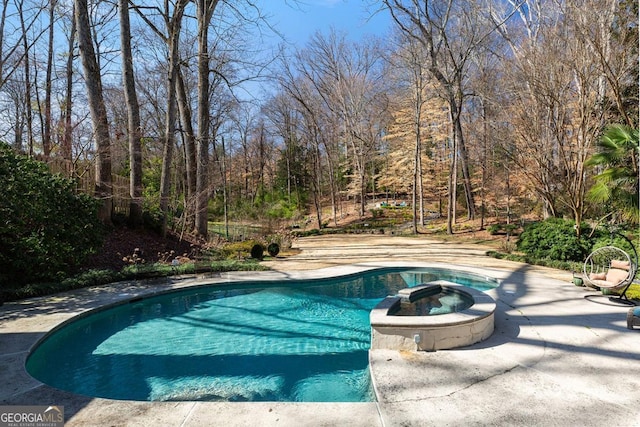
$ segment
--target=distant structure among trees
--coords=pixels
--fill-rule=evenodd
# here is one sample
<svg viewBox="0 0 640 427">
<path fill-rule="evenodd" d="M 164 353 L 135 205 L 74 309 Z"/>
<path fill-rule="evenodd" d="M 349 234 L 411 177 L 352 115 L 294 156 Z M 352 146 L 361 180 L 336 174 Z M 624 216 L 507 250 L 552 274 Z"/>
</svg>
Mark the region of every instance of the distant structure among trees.
<svg viewBox="0 0 640 427">
<path fill-rule="evenodd" d="M 79 181 L 92 175 L 93 194 L 101 201 L 100 219 L 107 223 L 115 213 L 125 213 L 134 226 L 151 217 L 163 226 L 207 238 L 209 221 L 299 219 L 309 214 L 318 228 L 337 222 L 351 204 L 362 218 L 370 208 L 371 194 L 407 194 L 412 209 L 413 231 L 418 233 L 429 210 L 444 214 L 450 234 L 463 211 L 468 219 L 496 217 L 507 223 L 525 215 L 572 218 L 575 222 L 604 219 L 638 223 L 633 198 L 618 197 L 638 188 L 638 2 L 624 0 L 536 1 L 383 0 L 377 13 L 390 13 L 393 25 L 388 39 L 353 41 L 330 28 L 311 37 L 305 47 L 270 51 L 261 37 L 272 29 L 253 3 L 224 1 L 116 2 L 7 0 L 0 7 L 0 133 L 13 149 L 52 164 L 53 168 Z M 632 136 L 618 152 L 605 142 L 612 124 Z M 625 180 L 611 175 L 624 169 Z"/>
</svg>

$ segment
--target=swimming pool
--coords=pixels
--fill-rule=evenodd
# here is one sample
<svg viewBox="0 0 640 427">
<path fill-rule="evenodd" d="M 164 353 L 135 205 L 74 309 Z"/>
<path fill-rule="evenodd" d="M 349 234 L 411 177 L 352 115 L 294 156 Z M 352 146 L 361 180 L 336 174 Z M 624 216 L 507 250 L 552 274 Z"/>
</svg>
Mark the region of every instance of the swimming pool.
<svg viewBox="0 0 640 427">
<path fill-rule="evenodd" d="M 272 283 L 259 282 L 201 287 L 142 299 L 89 314 L 67 324 L 45 337 L 29 356 L 26 369 L 33 377 L 53 387 L 83 395 L 114 399 L 162 401 L 206 400 L 211 401 L 298 401 L 313 402 L 336 401 L 347 402 L 375 400 L 368 370 L 368 353 L 370 342 L 369 312 L 382 299 L 400 289 L 435 280 L 446 280 L 483 290 L 496 287 L 498 282 L 480 276 L 441 269 L 395 269 L 373 270 L 350 277 L 319 280 Z"/>
</svg>

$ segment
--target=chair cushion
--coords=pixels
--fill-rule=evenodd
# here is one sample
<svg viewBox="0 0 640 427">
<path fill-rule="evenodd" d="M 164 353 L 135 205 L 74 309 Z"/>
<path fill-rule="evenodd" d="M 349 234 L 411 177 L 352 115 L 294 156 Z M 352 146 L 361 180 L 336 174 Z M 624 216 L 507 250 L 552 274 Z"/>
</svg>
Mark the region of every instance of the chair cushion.
<svg viewBox="0 0 640 427">
<path fill-rule="evenodd" d="M 593 279 L 591 281 L 593 285 L 594 285 L 600 288 L 611 288 L 615 287 L 618 283 L 619 282 L 610 282 L 605 280 Z"/>
<path fill-rule="evenodd" d="M 613 260 L 611 260 L 611 264 L 610 267 L 612 268 L 623 269 L 628 271 L 630 267 L 630 265 L 629 261 Z"/>
<path fill-rule="evenodd" d="M 610 268 L 606 274 L 606 281 L 608 282 L 612 282 L 616 284 L 617 284 L 625 280 L 629 276 L 629 272 L 626 270 L 615 268 Z"/>
<path fill-rule="evenodd" d="M 594 280 L 599 280 L 603 281 L 606 280 L 606 272 L 602 272 L 600 273 L 590 273 L 589 275 L 589 279 Z"/>
</svg>

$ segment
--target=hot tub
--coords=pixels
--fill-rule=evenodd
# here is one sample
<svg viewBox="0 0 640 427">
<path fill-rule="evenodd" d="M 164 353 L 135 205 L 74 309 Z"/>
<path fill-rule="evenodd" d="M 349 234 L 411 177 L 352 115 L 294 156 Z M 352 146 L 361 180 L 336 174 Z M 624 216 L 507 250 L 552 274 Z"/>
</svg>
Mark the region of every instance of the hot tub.
<svg viewBox="0 0 640 427">
<path fill-rule="evenodd" d="M 387 297 L 370 312 L 370 320 L 372 332 L 371 349 L 420 350 L 433 351 L 467 346 L 484 340 L 492 335 L 494 328 L 494 314 L 496 306 L 494 299 L 481 291 L 445 281 L 437 281 L 400 290 L 396 295 Z"/>
</svg>

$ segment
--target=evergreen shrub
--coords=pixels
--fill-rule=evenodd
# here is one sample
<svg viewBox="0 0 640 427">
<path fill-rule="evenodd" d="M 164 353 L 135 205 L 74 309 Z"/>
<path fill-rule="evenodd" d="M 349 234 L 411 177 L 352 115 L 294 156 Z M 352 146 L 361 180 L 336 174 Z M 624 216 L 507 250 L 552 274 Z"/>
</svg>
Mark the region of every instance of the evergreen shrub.
<svg viewBox="0 0 640 427">
<path fill-rule="evenodd" d="M 278 243 L 273 242 L 268 245 L 267 250 L 270 256 L 274 257 L 277 256 L 280 251 L 280 247 Z"/>
<path fill-rule="evenodd" d="M 581 230 L 581 237 L 576 236 L 575 221 L 553 218 L 544 221 L 532 223 L 526 226 L 519 238 L 517 244 L 518 250 L 523 252 L 532 257 L 539 259 L 546 259 L 562 261 L 583 261 L 590 252 L 592 245 L 592 241 L 587 237 L 589 233 L 587 229 Z"/>
<path fill-rule="evenodd" d="M 246 241 L 235 242 L 226 244 L 220 248 L 220 253 L 224 258 L 229 259 L 238 259 L 251 256 L 253 248 L 257 245 L 261 246 L 259 241 L 254 240 L 244 240 Z"/>
<path fill-rule="evenodd" d="M 252 258 L 262 260 L 263 258 L 264 252 L 264 248 L 262 244 L 257 243 L 251 248 L 251 252 L 250 253 Z"/>
<path fill-rule="evenodd" d="M 61 280 L 81 264 L 89 254 L 94 253 L 101 243 L 104 231 L 97 215 L 99 201 L 87 195 L 75 193 L 73 181 L 50 173 L 46 165 L 40 162 L 18 154 L 6 144 L 0 142 L 0 219 L 0 290 L 9 286 L 15 288 L 30 282 Z"/>
<path fill-rule="evenodd" d="M 635 256 L 634 248 L 637 252 L 638 248 L 631 247 L 632 243 L 628 240 L 619 235 L 612 235 L 602 232 L 595 240 L 593 245 L 592 250 L 595 250 L 601 247 L 608 246 L 614 246 L 619 248 L 627 252 L 631 257 Z"/>
</svg>

